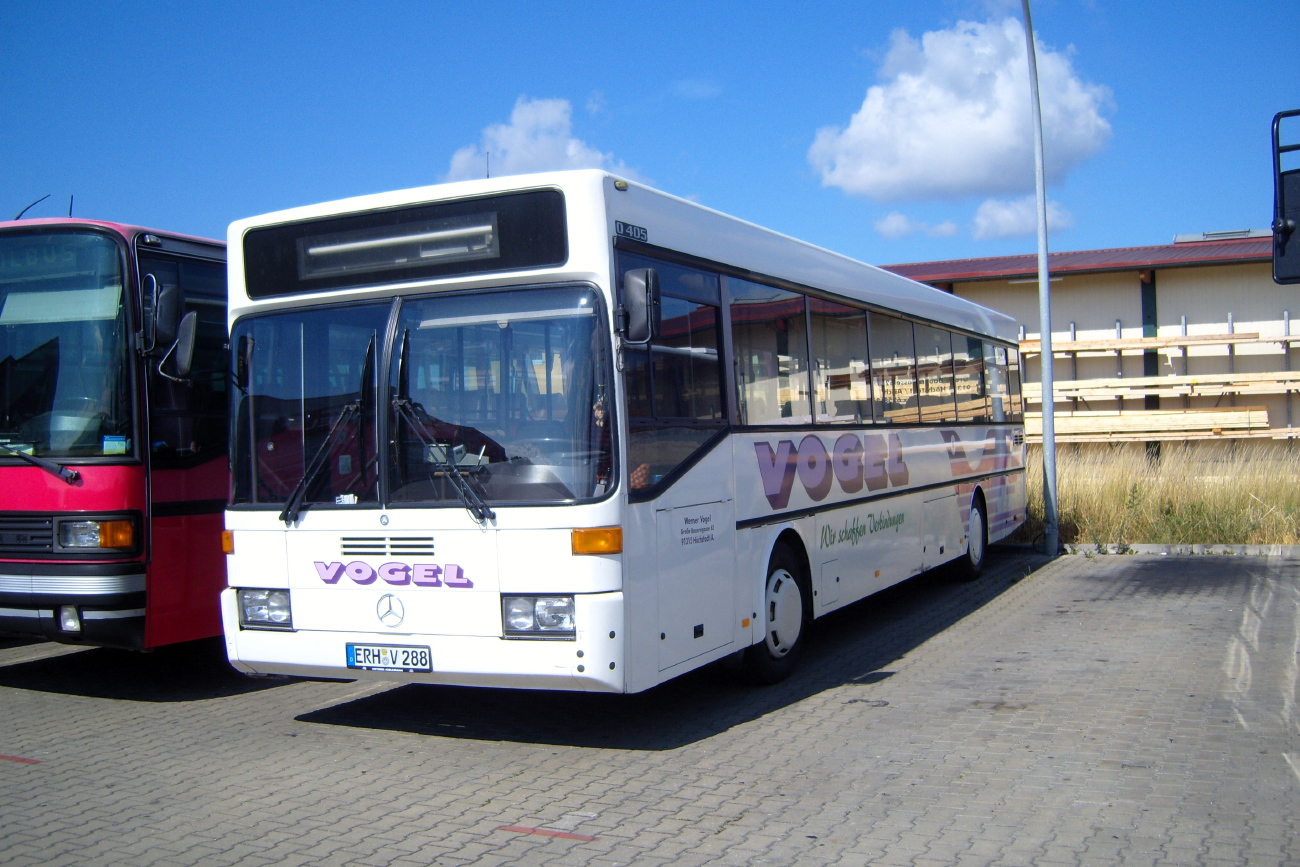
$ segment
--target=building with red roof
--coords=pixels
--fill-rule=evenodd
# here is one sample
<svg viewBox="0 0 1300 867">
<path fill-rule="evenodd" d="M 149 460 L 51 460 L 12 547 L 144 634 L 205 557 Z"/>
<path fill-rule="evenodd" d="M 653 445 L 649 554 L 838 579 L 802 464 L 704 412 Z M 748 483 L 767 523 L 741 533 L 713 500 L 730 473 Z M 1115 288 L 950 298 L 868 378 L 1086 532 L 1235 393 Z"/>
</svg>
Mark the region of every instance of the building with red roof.
<svg viewBox="0 0 1300 867">
<path fill-rule="evenodd" d="M 1267 408 L 1269 428 L 1289 430 L 1300 423 L 1300 405 L 1293 406 L 1288 375 L 1294 365 L 1290 316 L 1300 314 L 1300 287 L 1274 284 L 1271 273 L 1272 233 L 1266 229 L 1176 236 L 1173 243 L 1152 246 L 1050 253 L 1053 338 L 1058 411 L 1200 409 L 1252 406 Z M 1037 257 L 1031 254 L 889 265 L 886 269 L 1006 313 L 1019 321 L 1025 346 L 1026 383 L 1040 380 Z M 1158 377 L 1150 389 L 1115 387 L 1120 380 Z M 1091 383 L 1068 391 L 1076 397 L 1062 398 L 1062 382 Z M 1232 335 L 1231 341 L 1217 344 L 1209 341 L 1215 335 Z M 1230 375 L 1242 380 L 1240 389 L 1235 379 L 1226 388 L 1221 380 Z M 1207 342 L 1179 342 L 1185 336 Z"/>
</svg>

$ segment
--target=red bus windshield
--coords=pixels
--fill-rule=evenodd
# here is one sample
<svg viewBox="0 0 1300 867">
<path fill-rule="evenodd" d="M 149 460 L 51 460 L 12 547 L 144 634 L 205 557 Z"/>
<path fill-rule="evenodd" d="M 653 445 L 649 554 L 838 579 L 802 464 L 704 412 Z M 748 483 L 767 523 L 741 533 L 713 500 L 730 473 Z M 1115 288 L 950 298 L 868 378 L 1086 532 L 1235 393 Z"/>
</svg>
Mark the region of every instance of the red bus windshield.
<svg viewBox="0 0 1300 867">
<path fill-rule="evenodd" d="M 90 232 L 17 233 L 0 237 L 0 442 L 14 450 L 45 457 L 104 457 L 133 454 L 122 265 L 118 246 L 108 237 Z M 0 453 L 0 463 L 18 460 Z"/>
</svg>

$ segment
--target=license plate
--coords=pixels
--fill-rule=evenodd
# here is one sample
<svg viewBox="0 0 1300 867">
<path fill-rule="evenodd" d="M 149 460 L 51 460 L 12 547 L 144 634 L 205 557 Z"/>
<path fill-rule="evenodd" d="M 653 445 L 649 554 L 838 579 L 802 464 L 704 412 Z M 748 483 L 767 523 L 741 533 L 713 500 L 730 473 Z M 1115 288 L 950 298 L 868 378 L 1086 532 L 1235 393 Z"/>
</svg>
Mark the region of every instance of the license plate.
<svg viewBox="0 0 1300 867">
<path fill-rule="evenodd" d="M 429 647 L 415 646 L 397 646 L 346 644 L 347 668 L 380 671 L 407 672 L 431 672 L 431 656 Z"/>
</svg>

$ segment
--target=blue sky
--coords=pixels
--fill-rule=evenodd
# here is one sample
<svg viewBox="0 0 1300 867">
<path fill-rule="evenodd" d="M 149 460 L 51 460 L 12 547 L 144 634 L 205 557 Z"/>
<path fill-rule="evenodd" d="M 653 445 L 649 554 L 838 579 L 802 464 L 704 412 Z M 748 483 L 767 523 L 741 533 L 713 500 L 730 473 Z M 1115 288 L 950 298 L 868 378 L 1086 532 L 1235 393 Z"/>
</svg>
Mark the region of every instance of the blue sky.
<svg viewBox="0 0 1300 867">
<path fill-rule="evenodd" d="M 285 207 L 424 184 L 477 171 L 484 150 L 493 150 L 494 172 L 582 164 L 626 170 L 658 188 L 876 264 L 1032 252 L 1035 242 L 1024 199 L 1032 190 L 1032 158 L 1020 130 L 1027 112 L 1015 39 L 1020 3 L 939 0 L 929 3 L 306 3 L 0 4 L 0 215 L 7 219 L 38 195 L 53 194 L 29 216 L 59 216 L 74 193 L 76 214 L 222 238 L 231 220 Z M 1269 123 L 1276 110 L 1300 107 L 1300 20 L 1294 0 L 1246 4 L 1041 0 L 1033 5 L 1048 114 L 1055 251 L 1165 243 L 1176 233 L 1267 227 L 1271 218 Z"/>
</svg>

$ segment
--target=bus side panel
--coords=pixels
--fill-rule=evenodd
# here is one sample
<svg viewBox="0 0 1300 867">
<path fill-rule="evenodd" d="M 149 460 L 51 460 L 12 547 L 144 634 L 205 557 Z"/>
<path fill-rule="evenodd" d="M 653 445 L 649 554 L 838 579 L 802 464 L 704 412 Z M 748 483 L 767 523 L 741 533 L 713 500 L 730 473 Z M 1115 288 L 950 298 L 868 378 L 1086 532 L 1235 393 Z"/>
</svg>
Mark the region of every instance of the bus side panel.
<svg viewBox="0 0 1300 867">
<path fill-rule="evenodd" d="M 625 603 L 626 657 L 625 687 L 628 692 L 640 692 L 661 682 L 658 669 L 659 644 L 655 506 L 653 502 L 628 505 L 624 521 L 623 590 Z"/>
<path fill-rule="evenodd" d="M 228 487 L 227 463 L 223 456 L 188 469 L 155 470 L 152 481 L 151 554 L 147 583 L 145 646 L 150 647 L 214 636 L 221 633 L 219 595 L 226 585 L 225 558 L 221 545 L 224 505 Z"/>
<path fill-rule="evenodd" d="M 916 427 L 876 427 L 741 433 L 734 436 L 737 516 L 740 527 L 771 526 L 766 520 L 800 526 L 811 512 L 817 525 L 805 535 L 817 614 L 833 610 L 958 556 L 964 551 L 970 504 L 977 486 L 986 493 L 990 541 L 1003 538 L 1024 520 L 1023 446 L 1013 445 L 1023 429 L 990 424 Z M 774 536 L 768 537 L 766 550 L 746 550 L 760 544 L 754 533 L 742 532 L 741 550 L 764 571 Z"/>
<path fill-rule="evenodd" d="M 153 647 L 214 636 L 221 633 L 219 595 L 226 585 L 224 556 L 221 546 L 222 514 L 199 515 L 156 518 L 152 520 L 152 558 L 147 572 L 146 621 L 145 647 Z"/>
<path fill-rule="evenodd" d="M 819 615 L 852 603 L 917 574 L 922 570 L 922 530 L 923 494 L 909 493 L 886 500 L 819 513 L 814 550 L 810 551 L 810 560 L 814 574 L 822 580 L 815 610 Z M 832 600 L 821 599 L 828 592 L 835 594 Z M 830 586 L 836 578 L 841 579 L 832 591 Z"/>
<path fill-rule="evenodd" d="M 749 602 L 738 603 L 736 576 L 736 535 L 732 452 L 729 438 L 705 455 L 656 500 L 629 506 L 624 550 L 625 589 L 630 620 L 630 647 L 633 673 L 629 675 L 629 691 L 637 691 L 734 652 L 741 619 L 735 613 Z"/>
</svg>

